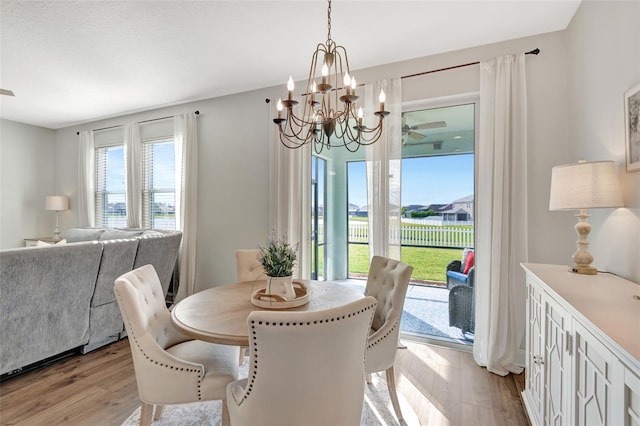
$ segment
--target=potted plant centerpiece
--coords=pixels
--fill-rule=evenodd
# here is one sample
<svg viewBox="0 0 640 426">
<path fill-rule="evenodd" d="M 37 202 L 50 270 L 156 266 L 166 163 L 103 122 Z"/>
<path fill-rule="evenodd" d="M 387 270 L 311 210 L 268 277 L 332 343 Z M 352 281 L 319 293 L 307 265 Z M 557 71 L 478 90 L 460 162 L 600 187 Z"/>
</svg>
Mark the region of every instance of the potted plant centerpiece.
<svg viewBox="0 0 640 426">
<path fill-rule="evenodd" d="M 282 296 L 285 300 L 292 300 L 296 298 L 296 294 L 292 282 L 292 276 L 296 258 L 296 247 L 292 247 L 286 239 L 282 238 L 277 238 L 274 232 L 265 246 L 259 246 L 260 253 L 259 260 L 262 265 L 267 277 L 267 283 L 266 294 Z"/>
</svg>

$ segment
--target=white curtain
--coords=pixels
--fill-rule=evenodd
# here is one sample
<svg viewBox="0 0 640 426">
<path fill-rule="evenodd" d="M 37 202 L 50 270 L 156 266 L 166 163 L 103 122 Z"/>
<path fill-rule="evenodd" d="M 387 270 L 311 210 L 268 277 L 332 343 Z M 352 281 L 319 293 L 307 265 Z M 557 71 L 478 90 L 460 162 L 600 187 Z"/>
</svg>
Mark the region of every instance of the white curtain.
<svg viewBox="0 0 640 426">
<path fill-rule="evenodd" d="M 183 234 L 179 258 L 179 286 L 176 301 L 181 300 L 195 292 L 196 264 L 197 206 L 198 147 L 196 114 L 191 112 L 174 116 L 175 165 L 176 215 L 176 222 Z"/>
<path fill-rule="evenodd" d="M 95 153 L 94 138 L 93 131 L 81 131 L 79 135 L 78 164 L 78 197 L 77 201 L 78 205 L 78 225 L 85 227 L 95 227 Z"/>
<path fill-rule="evenodd" d="M 141 153 L 142 149 L 139 132 L 139 124 L 134 122 L 124 125 L 123 131 L 125 155 L 125 167 L 126 171 L 125 175 L 126 187 L 126 207 L 127 226 L 131 228 L 140 228 L 142 225 L 142 189 L 143 185 L 142 180 L 142 164 Z"/>
<path fill-rule="evenodd" d="M 275 102 L 271 102 L 271 108 L 268 123 L 270 131 L 270 218 L 271 230 L 280 238 L 286 237 L 289 242 L 298 247 L 298 256 L 293 276 L 298 279 L 309 279 L 311 259 L 310 247 L 311 221 L 311 146 L 307 144 L 299 148 L 291 149 L 284 147 L 280 141 L 277 127 L 271 119 L 276 116 Z M 265 242 L 269 235 L 264 235 Z"/>
<path fill-rule="evenodd" d="M 400 260 L 401 194 L 402 135 L 401 128 L 401 82 L 400 78 L 389 80 L 383 80 L 365 84 L 365 115 L 368 120 L 377 120 L 372 113 L 379 110 L 379 95 L 381 88 L 386 94 L 385 109 L 391 113 L 384 118 L 382 135 L 376 143 L 366 146 L 367 185 L 368 207 L 368 232 L 370 257 L 378 255 Z M 371 122 L 369 126 L 373 126 L 375 122 Z"/>
<path fill-rule="evenodd" d="M 481 63 L 480 100 L 480 136 L 478 154 L 477 208 L 476 225 L 477 233 L 476 256 L 476 320 L 474 350 L 474 358 L 478 364 L 497 374 L 520 373 L 523 369 L 515 363 L 525 330 L 525 316 L 526 296 L 525 275 L 519 263 L 527 260 L 527 107 L 524 54 L 500 57 Z"/>
</svg>

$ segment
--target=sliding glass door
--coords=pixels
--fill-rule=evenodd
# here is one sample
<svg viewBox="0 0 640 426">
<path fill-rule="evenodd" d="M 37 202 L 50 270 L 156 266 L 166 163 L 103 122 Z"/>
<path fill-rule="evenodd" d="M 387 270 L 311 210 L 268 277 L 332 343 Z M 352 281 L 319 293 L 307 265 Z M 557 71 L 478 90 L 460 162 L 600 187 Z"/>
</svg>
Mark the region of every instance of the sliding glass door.
<svg viewBox="0 0 640 426">
<path fill-rule="evenodd" d="M 311 279 L 315 280 L 322 279 L 326 276 L 325 267 L 326 266 L 324 249 L 325 241 L 325 229 L 324 222 L 325 218 L 324 211 L 325 207 L 326 169 L 326 160 L 312 155 L 311 190 Z"/>
</svg>

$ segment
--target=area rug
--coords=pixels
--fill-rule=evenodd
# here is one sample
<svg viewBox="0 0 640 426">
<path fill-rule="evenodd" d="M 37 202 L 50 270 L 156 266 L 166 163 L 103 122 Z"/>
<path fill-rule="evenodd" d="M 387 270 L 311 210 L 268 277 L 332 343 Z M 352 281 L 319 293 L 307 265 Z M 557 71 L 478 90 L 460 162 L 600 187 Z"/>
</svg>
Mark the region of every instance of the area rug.
<svg viewBox="0 0 640 426">
<path fill-rule="evenodd" d="M 155 426 L 221 426 L 221 401 L 207 401 L 198 403 L 174 405 L 167 405 L 160 420 L 151 423 Z M 372 426 L 387 426 L 398 425 L 389 396 L 383 372 L 382 374 L 372 374 L 372 384 L 365 384 L 365 394 L 361 425 Z M 398 397 L 405 422 L 409 426 L 419 426 L 420 422 L 411 407 L 399 393 Z M 138 426 L 140 417 L 140 406 L 122 423 L 122 426 Z M 303 425 L 290 425 L 294 426 L 305 426 Z M 244 373 L 246 377 L 246 367 Z"/>
</svg>

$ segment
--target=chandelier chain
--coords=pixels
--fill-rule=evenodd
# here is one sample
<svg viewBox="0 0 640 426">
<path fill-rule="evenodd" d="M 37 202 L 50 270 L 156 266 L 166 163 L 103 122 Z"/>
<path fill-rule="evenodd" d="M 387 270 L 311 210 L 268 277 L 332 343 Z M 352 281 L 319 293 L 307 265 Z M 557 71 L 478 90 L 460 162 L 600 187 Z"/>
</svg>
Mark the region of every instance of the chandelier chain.
<svg viewBox="0 0 640 426">
<path fill-rule="evenodd" d="M 328 9 L 327 13 L 328 25 L 328 31 L 327 40 L 328 42 L 331 41 L 331 0 L 328 0 Z"/>
</svg>

